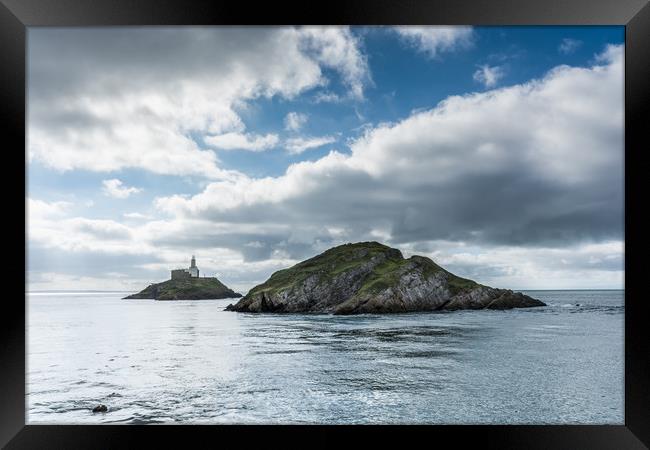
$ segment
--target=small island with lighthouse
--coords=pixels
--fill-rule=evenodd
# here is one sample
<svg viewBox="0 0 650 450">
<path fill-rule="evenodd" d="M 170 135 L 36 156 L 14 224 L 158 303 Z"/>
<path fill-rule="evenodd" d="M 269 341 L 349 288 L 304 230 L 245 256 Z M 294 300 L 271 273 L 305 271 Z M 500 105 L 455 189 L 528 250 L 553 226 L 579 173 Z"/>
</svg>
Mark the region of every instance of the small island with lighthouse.
<svg viewBox="0 0 650 450">
<path fill-rule="evenodd" d="M 189 268 L 171 270 L 171 278 L 163 282 L 150 285 L 138 293 L 123 298 L 126 299 L 143 299 L 166 300 L 194 300 L 236 298 L 242 297 L 242 295 L 232 290 L 226 286 L 216 277 L 199 277 L 200 273 L 199 269 L 196 265 L 196 258 L 192 256 Z"/>
</svg>

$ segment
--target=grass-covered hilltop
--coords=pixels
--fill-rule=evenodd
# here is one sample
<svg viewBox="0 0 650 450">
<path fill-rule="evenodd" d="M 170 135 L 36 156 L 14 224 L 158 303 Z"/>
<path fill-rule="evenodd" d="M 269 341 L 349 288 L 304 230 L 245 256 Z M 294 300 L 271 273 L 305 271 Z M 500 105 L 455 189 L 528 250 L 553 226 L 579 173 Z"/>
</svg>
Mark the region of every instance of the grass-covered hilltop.
<svg viewBox="0 0 650 450">
<path fill-rule="evenodd" d="M 235 292 L 228 288 L 215 277 L 204 277 L 200 278 L 171 279 L 161 283 L 150 285 L 139 293 L 125 297 L 125 299 L 144 299 L 167 300 L 188 300 L 217 299 L 241 297 L 241 294 Z"/>
<path fill-rule="evenodd" d="M 469 309 L 506 309 L 522 307 L 545 306 L 543 302 L 513 291 L 488 287 L 452 274 L 425 257 L 415 256 L 405 259 L 400 251 L 376 242 L 363 242 L 338 246 L 289 268 L 275 272 L 267 281 L 251 289 L 246 296 L 233 305 L 228 305 L 227 310 L 245 312 L 321 312 L 339 314 L 382 313 Z"/>
</svg>

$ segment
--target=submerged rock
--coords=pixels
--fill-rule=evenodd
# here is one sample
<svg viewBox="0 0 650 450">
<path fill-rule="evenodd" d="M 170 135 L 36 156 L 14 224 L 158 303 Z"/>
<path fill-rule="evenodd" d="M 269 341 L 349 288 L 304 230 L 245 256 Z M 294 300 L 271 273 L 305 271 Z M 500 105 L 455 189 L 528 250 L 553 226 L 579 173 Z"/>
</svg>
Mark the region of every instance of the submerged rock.
<svg viewBox="0 0 650 450">
<path fill-rule="evenodd" d="M 470 309 L 505 309 L 546 305 L 542 302 L 521 293 L 488 287 L 452 274 L 425 257 L 415 256 L 405 259 L 400 251 L 376 242 L 363 242 L 338 246 L 292 267 L 276 272 L 265 282 L 251 289 L 248 294 L 234 305 L 228 305 L 226 310 L 244 312 L 311 312 L 340 314 L 383 313 Z"/>
<path fill-rule="evenodd" d="M 160 283 L 150 285 L 139 293 L 125 297 L 125 299 L 145 299 L 168 300 L 188 300 L 217 299 L 241 297 L 242 295 L 233 291 L 222 283 L 215 277 L 173 279 Z"/>
</svg>

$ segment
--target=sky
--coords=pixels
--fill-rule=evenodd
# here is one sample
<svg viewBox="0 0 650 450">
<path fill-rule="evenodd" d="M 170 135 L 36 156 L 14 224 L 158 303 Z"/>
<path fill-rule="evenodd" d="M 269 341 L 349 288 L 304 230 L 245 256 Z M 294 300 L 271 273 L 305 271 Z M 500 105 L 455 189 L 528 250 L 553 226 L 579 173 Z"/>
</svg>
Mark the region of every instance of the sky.
<svg viewBox="0 0 650 450">
<path fill-rule="evenodd" d="M 198 27 L 28 28 L 27 155 L 27 290 L 138 290 L 169 278 L 169 270 L 187 266 L 193 254 L 203 276 L 214 276 L 242 294 L 277 271 L 342 243 L 375 240 L 399 249 L 405 256 L 426 255 L 452 272 L 490 286 L 514 289 L 622 289 L 624 285 L 624 101 L 624 27 L 421 27 Z"/>
</svg>

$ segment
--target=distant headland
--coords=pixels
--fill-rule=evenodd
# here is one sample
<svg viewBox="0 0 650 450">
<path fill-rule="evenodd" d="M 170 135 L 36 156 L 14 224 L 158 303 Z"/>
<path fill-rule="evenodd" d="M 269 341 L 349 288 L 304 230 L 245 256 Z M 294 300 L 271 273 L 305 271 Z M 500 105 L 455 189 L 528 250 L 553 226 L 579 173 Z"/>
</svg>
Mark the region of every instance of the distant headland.
<svg viewBox="0 0 650 450">
<path fill-rule="evenodd" d="M 335 247 L 290 268 L 275 272 L 267 281 L 253 288 L 235 304 L 228 305 L 227 311 L 252 312 L 298 313 L 303 312 L 345 314 L 374 313 L 400 313 L 404 312 L 471 309 L 503 309 L 545 306 L 545 303 L 518 292 L 485 286 L 452 274 L 425 257 L 415 256 L 405 259 L 400 251 L 377 242 L 362 242 Z"/>
<path fill-rule="evenodd" d="M 171 270 L 171 279 L 160 283 L 150 285 L 138 293 L 123 298 L 126 299 L 144 299 L 167 300 L 195 300 L 212 299 L 235 298 L 242 297 L 242 295 L 233 291 L 222 283 L 215 277 L 199 277 L 199 269 L 196 265 L 196 261 L 193 255 L 191 259 L 190 267 L 186 269 L 177 269 Z"/>
</svg>

